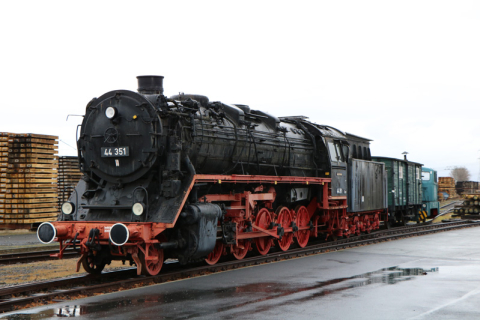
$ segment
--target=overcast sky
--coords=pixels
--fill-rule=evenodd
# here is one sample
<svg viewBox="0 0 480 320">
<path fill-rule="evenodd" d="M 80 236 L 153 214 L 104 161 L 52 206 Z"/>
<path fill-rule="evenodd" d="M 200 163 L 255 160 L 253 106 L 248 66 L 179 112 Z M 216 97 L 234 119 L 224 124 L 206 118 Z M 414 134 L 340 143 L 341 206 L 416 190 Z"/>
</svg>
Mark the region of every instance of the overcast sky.
<svg viewBox="0 0 480 320">
<path fill-rule="evenodd" d="M 0 30 L 1 38 L 0 87 L 2 91 L 0 131 L 60 135 L 60 155 L 75 155 L 75 131 L 82 118 L 73 116 L 66 120 L 68 114 L 82 114 L 90 99 L 113 89 L 137 90 L 136 75 L 164 75 L 165 94 L 169 96 L 181 92 L 207 95 L 211 101 L 246 104 L 277 116 L 306 115 L 314 122 L 333 126 L 341 130 L 372 139 L 372 154 L 401 158 L 404 151 L 409 152 L 408 158 L 438 170 L 440 176 L 447 176 L 451 166 L 466 166 L 478 181 L 480 162 L 480 1 L 256 1 L 30 1 L 0 1 Z"/>
</svg>

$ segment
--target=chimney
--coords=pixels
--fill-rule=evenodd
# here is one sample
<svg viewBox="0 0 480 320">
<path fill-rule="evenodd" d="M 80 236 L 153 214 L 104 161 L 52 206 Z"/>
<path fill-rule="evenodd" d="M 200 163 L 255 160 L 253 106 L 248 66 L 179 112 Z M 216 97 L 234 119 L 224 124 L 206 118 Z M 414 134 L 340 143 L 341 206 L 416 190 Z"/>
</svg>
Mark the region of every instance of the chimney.
<svg viewBox="0 0 480 320">
<path fill-rule="evenodd" d="M 138 92 L 142 94 L 163 94 L 163 76 L 157 76 L 150 75 L 146 76 L 137 76 L 138 84 Z"/>
</svg>

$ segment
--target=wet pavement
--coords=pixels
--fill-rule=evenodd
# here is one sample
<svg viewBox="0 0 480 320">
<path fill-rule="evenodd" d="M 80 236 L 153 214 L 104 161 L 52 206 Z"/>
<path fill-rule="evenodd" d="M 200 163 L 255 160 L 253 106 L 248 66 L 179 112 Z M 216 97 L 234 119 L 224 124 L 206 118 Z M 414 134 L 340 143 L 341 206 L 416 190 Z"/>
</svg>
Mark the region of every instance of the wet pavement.
<svg viewBox="0 0 480 320">
<path fill-rule="evenodd" d="M 0 319 L 42 319 L 68 316 L 85 319 L 289 319 L 479 319 L 480 312 L 480 228 L 471 228 L 447 232 L 372 245 L 221 273 L 67 302 L 0 315 Z"/>
</svg>

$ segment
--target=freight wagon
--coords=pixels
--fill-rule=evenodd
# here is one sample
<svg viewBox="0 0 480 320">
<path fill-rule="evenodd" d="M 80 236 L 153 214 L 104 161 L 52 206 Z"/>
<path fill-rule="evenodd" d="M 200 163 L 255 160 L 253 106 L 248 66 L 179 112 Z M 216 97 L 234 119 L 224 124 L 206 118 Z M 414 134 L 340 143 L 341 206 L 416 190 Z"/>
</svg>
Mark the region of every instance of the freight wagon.
<svg viewBox="0 0 480 320">
<path fill-rule="evenodd" d="M 405 160 L 386 157 L 372 157 L 373 161 L 381 162 L 385 164 L 388 182 L 387 187 L 388 209 L 389 215 L 388 219 L 391 224 L 399 224 L 404 225 L 409 221 L 417 221 L 421 220 L 421 215 L 423 206 L 422 199 L 422 182 L 421 180 L 422 164 Z"/>
</svg>

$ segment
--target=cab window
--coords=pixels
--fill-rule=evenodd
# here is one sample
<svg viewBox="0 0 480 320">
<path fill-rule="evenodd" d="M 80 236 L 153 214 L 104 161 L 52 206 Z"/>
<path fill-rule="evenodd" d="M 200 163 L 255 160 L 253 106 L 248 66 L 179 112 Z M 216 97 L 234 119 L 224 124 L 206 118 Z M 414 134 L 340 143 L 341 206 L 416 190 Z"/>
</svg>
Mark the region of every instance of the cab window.
<svg viewBox="0 0 480 320">
<path fill-rule="evenodd" d="M 422 180 L 427 181 L 429 181 L 431 177 L 430 174 L 430 172 L 422 172 Z"/>
<path fill-rule="evenodd" d="M 336 142 L 328 142 L 329 151 L 330 153 L 331 161 L 340 162 L 345 162 L 340 142 L 334 141 Z"/>
<path fill-rule="evenodd" d="M 342 145 L 343 149 L 343 155 L 346 160 L 348 160 L 349 156 L 349 146 L 346 144 L 344 144 Z"/>
<path fill-rule="evenodd" d="M 329 151 L 331 159 L 331 161 L 338 161 L 338 156 L 336 152 L 335 146 L 333 142 L 328 142 Z"/>
</svg>

